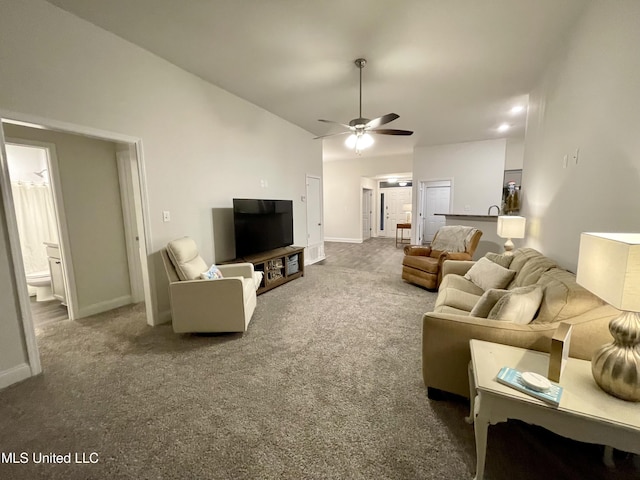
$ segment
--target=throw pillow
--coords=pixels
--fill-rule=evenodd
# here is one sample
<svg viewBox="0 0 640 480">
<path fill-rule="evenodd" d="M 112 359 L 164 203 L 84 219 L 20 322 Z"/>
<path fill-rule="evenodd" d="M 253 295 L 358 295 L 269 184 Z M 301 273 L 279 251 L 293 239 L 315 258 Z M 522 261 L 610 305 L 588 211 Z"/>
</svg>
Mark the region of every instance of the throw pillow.
<svg viewBox="0 0 640 480">
<path fill-rule="evenodd" d="M 504 289 L 510 283 L 516 272 L 503 267 L 493 262 L 486 257 L 482 257 L 468 270 L 464 277 L 485 291 L 489 289 Z"/>
<path fill-rule="evenodd" d="M 538 285 L 531 285 L 529 286 L 515 288 L 498 300 L 495 305 L 491 310 L 487 318 L 497 320 L 510 322 L 520 324 L 529 324 L 534 318 L 540 306 L 543 295 L 543 288 Z"/>
<path fill-rule="evenodd" d="M 513 255 L 499 254 L 491 252 L 488 252 L 485 257 L 501 266 L 508 269 L 510 265 L 513 260 Z"/>
<path fill-rule="evenodd" d="M 469 314 L 471 316 L 486 318 L 497 302 L 505 295 L 509 293 L 509 290 L 497 289 L 488 289 L 480 298 L 475 305 Z"/>
<path fill-rule="evenodd" d="M 214 264 L 206 271 L 201 274 L 201 279 L 210 280 L 220 279 L 224 277 L 223 276 L 222 273 L 218 267 Z"/>
</svg>

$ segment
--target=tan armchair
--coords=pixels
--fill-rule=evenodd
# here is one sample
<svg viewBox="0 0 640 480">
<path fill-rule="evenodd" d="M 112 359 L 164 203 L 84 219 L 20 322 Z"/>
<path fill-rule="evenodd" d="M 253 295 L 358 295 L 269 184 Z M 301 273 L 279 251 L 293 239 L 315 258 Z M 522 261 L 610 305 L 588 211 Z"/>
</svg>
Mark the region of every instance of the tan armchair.
<svg viewBox="0 0 640 480">
<path fill-rule="evenodd" d="M 246 331 L 257 303 L 256 291 L 262 279 L 262 272 L 254 272 L 254 266 L 250 263 L 241 263 L 218 266 L 224 278 L 213 280 L 200 279 L 200 274 L 210 269 L 198 252 L 195 242 L 189 236 L 169 242 L 166 249 L 162 249 L 161 253 L 165 269 L 168 277 L 173 329 L 175 333 L 194 332 L 242 332 Z"/>
<path fill-rule="evenodd" d="M 404 247 L 405 256 L 403 260 L 402 277 L 405 281 L 416 284 L 428 289 L 435 290 L 439 287 L 442 277 L 442 266 L 445 260 L 471 260 L 476 249 L 483 232 L 472 227 L 452 226 L 445 226 L 436 232 L 430 246 L 408 245 Z"/>
</svg>

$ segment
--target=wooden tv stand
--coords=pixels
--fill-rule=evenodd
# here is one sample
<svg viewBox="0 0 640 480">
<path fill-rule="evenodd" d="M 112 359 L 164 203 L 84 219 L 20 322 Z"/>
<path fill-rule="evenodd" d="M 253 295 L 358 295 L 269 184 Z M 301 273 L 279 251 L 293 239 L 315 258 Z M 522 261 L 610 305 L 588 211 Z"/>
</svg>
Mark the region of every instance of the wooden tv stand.
<svg viewBox="0 0 640 480">
<path fill-rule="evenodd" d="M 255 271 L 261 271 L 264 273 L 262 282 L 257 291 L 258 295 L 304 275 L 304 247 L 288 246 L 235 259 L 232 263 L 246 262 L 253 263 Z"/>
</svg>

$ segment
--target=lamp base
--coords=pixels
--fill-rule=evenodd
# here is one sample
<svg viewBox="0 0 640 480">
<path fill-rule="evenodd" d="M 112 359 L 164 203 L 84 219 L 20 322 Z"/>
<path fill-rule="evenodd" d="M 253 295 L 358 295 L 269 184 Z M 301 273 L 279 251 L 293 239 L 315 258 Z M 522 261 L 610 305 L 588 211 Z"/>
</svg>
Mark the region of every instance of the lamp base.
<svg viewBox="0 0 640 480">
<path fill-rule="evenodd" d="M 621 399 L 629 401 L 640 402 L 640 313 L 624 311 L 609 323 L 609 329 L 614 339 L 612 343 L 604 346 L 593 355 L 592 362 L 592 374 L 598 386 L 608 393 Z"/>
<path fill-rule="evenodd" d="M 508 238 L 504 245 L 505 253 L 503 254 L 508 255 L 513 255 L 514 244 L 511 239 L 512 238 Z"/>
</svg>

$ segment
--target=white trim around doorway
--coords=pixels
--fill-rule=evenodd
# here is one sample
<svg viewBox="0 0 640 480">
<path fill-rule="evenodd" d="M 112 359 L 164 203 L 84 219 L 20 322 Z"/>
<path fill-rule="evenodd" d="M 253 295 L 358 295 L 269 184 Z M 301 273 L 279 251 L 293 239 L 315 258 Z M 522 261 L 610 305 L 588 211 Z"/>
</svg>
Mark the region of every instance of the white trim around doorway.
<svg viewBox="0 0 640 480">
<path fill-rule="evenodd" d="M 122 134 L 12 111 L 0 110 L 0 122 L 14 123 L 36 128 L 62 131 L 68 133 L 91 137 L 113 142 L 130 144 L 131 157 L 135 156 L 138 173 L 138 184 L 133 187 L 140 192 L 136 203 L 140 226 L 140 255 L 147 322 L 151 326 L 161 323 L 156 314 L 157 310 L 153 278 L 149 271 L 148 254 L 151 250 L 152 241 L 149 229 L 150 222 L 146 177 L 141 139 Z M 19 310 L 27 352 L 31 376 L 39 374 L 42 370 L 30 308 L 30 303 L 25 278 L 24 265 L 17 259 L 22 259 L 16 219 L 10 187 L 10 181 L 3 129 L 0 127 L 0 183 L 5 213 L 10 251 L 12 259 L 11 266 L 18 297 Z M 24 374 L 23 367 L 16 374 Z M 3 380 L 12 380 L 4 377 Z"/>
</svg>

